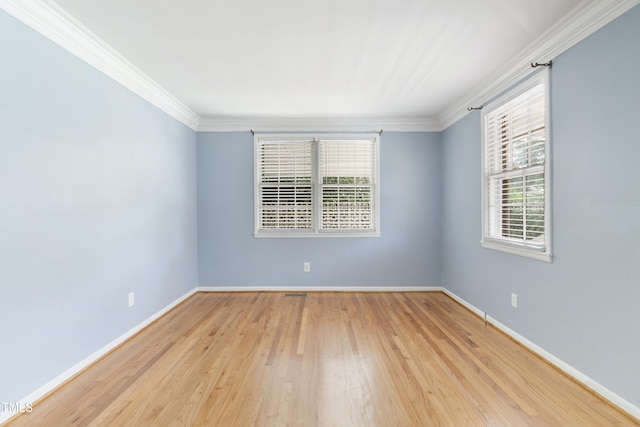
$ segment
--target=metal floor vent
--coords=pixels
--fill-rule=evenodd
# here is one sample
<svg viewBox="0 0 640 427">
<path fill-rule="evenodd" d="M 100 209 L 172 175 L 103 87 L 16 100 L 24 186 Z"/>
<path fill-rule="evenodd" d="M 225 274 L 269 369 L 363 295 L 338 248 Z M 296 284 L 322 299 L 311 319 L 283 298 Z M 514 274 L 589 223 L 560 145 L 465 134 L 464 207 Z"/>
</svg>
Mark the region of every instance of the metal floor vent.
<svg viewBox="0 0 640 427">
<path fill-rule="evenodd" d="M 300 297 L 305 298 L 308 296 L 307 293 L 285 293 L 284 296 L 287 297 Z"/>
</svg>

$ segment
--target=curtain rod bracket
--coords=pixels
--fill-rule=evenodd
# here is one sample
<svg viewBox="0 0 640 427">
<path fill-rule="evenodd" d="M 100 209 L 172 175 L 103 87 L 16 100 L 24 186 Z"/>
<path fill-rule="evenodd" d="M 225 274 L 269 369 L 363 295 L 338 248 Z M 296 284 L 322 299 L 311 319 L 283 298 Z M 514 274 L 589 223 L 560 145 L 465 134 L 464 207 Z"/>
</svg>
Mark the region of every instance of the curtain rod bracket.
<svg viewBox="0 0 640 427">
<path fill-rule="evenodd" d="M 481 110 L 483 107 L 483 105 L 478 106 L 480 107 L 468 107 L 467 110 L 470 111 L 477 110 Z"/>
<path fill-rule="evenodd" d="M 531 67 L 535 68 L 541 66 L 543 66 L 551 68 L 552 66 L 552 61 L 550 60 L 549 62 L 545 63 L 539 63 L 537 62 L 533 63 L 532 61 L 531 66 Z"/>
</svg>

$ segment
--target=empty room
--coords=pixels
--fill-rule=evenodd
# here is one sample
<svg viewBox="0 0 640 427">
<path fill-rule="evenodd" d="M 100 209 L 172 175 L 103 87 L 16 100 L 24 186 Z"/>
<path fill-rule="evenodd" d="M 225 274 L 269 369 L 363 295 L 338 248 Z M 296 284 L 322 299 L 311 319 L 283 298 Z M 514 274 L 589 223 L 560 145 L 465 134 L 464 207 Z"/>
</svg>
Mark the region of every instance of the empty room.
<svg viewBox="0 0 640 427">
<path fill-rule="evenodd" d="M 0 0 L 0 425 L 13 426 L 640 426 L 640 132 L 640 0 L 256 0 L 172 1 Z"/>
</svg>

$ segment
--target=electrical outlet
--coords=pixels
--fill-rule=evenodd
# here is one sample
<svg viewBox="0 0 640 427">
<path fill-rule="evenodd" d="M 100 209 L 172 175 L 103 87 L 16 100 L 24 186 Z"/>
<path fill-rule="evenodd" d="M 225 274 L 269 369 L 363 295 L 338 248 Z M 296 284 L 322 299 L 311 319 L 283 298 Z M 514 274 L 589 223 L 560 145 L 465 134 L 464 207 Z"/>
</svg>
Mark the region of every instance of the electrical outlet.
<svg viewBox="0 0 640 427">
<path fill-rule="evenodd" d="M 134 306 L 135 302 L 135 297 L 134 292 L 130 292 L 128 295 L 128 306 L 130 307 Z"/>
<path fill-rule="evenodd" d="M 303 268 L 304 272 L 310 272 L 311 270 L 310 262 L 304 262 Z"/>
<path fill-rule="evenodd" d="M 513 308 L 517 308 L 518 304 L 517 298 L 517 294 L 512 293 L 511 296 L 511 304 Z"/>
</svg>

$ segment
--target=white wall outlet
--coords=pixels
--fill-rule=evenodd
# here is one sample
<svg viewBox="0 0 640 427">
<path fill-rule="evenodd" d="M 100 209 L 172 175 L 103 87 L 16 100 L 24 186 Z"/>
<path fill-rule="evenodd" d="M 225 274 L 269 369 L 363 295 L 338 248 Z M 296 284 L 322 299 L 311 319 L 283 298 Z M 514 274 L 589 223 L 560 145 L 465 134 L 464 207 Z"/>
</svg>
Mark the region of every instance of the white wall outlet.
<svg viewBox="0 0 640 427">
<path fill-rule="evenodd" d="M 130 292 L 128 295 L 128 306 L 131 307 L 135 304 L 135 297 L 134 292 Z"/>
<path fill-rule="evenodd" d="M 304 262 L 303 268 L 304 272 L 310 272 L 311 270 L 310 262 Z"/>
<path fill-rule="evenodd" d="M 511 296 L 511 303 L 512 307 L 517 308 L 518 304 L 517 298 L 517 294 L 512 293 Z"/>
</svg>

